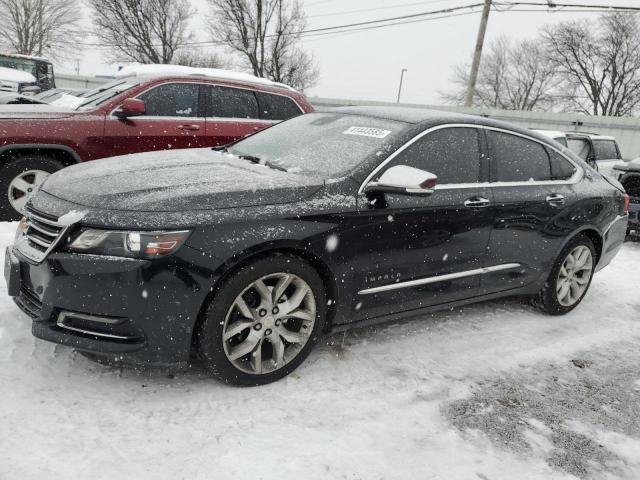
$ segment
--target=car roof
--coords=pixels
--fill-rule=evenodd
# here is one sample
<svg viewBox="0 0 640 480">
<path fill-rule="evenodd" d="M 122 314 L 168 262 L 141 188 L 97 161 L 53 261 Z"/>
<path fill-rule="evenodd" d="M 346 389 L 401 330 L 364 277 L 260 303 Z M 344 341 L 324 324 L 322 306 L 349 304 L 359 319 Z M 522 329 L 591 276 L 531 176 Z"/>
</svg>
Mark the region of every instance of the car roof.
<svg viewBox="0 0 640 480">
<path fill-rule="evenodd" d="M 584 132 L 567 132 L 567 136 L 569 137 L 578 138 L 589 138 L 593 140 L 600 140 L 615 141 L 615 137 L 588 133 Z"/>
<path fill-rule="evenodd" d="M 296 92 L 296 90 L 288 85 L 242 72 L 237 72 L 229 70 L 209 68 L 200 68 L 176 65 L 165 65 L 149 64 L 147 65 L 133 65 L 122 68 L 115 76 L 115 79 L 137 78 L 146 81 L 162 78 L 190 78 L 216 80 L 235 82 L 260 86 L 274 87 Z"/>
<path fill-rule="evenodd" d="M 418 125 L 426 128 L 443 124 L 466 124 L 491 127 L 511 131 L 537 140 L 557 148 L 557 143 L 551 138 L 538 132 L 509 123 L 481 116 L 438 110 L 406 107 L 380 106 L 356 106 L 354 107 L 340 107 L 324 110 L 355 115 L 384 119 Z"/>
</svg>

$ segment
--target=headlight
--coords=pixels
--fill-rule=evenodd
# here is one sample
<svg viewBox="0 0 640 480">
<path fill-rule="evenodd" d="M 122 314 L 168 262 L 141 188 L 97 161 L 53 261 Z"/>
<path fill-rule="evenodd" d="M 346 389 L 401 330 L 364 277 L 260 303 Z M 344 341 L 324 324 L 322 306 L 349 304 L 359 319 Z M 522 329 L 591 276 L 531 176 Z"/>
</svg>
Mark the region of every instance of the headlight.
<svg viewBox="0 0 640 480">
<path fill-rule="evenodd" d="M 189 235 L 190 231 L 154 232 L 133 232 L 111 231 L 92 229 L 85 229 L 68 246 L 69 251 L 94 254 L 142 258 L 156 258 L 170 255 L 180 248 Z"/>
</svg>

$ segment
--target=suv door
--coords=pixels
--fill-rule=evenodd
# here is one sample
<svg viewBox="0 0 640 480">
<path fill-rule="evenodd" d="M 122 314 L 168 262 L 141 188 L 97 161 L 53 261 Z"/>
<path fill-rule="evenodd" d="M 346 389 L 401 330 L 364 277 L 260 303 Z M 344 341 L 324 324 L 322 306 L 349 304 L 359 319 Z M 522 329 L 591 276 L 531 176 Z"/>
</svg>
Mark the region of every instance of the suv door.
<svg viewBox="0 0 640 480">
<path fill-rule="evenodd" d="M 490 189 L 480 183 L 487 175 L 485 162 L 481 155 L 482 148 L 480 131 L 472 127 L 448 127 L 431 131 L 407 147 L 374 175 L 373 182 L 389 168 L 398 165 L 406 165 L 431 172 L 439 177 L 437 189 L 429 196 L 418 196 L 394 194 L 363 195 L 359 198 L 360 226 L 356 235 L 360 240 L 355 254 L 359 271 L 354 277 L 357 296 L 352 311 L 354 319 L 368 318 L 450 302 L 477 295 L 480 287 L 480 270 L 484 264 L 491 226 L 490 205 L 492 199 Z M 380 286 L 389 290 L 376 291 Z"/>
<path fill-rule="evenodd" d="M 577 198 L 575 183 L 579 168 L 559 152 L 533 139 L 513 133 L 488 129 L 486 133 L 491 163 L 491 176 L 494 204 L 491 209 L 494 219 L 486 265 L 514 264 L 519 267 L 506 271 L 489 273 L 483 276 L 483 293 L 502 291 L 532 283 L 549 270 L 551 264 L 566 235 L 573 229 L 571 220 Z"/>
<path fill-rule="evenodd" d="M 121 120 L 111 115 L 106 119 L 105 136 L 110 142 L 113 155 L 159 150 L 189 148 L 206 146 L 204 141 L 205 121 L 200 102 L 200 83 L 174 82 L 154 86 L 136 97 L 145 102 L 146 114 Z"/>
<path fill-rule="evenodd" d="M 272 121 L 260 119 L 259 107 L 255 92 L 249 89 L 215 85 L 207 85 L 206 108 L 206 141 L 209 146 L 220 146 L 228 144 L 236 140 L 272 125 Z"/>
</svg>

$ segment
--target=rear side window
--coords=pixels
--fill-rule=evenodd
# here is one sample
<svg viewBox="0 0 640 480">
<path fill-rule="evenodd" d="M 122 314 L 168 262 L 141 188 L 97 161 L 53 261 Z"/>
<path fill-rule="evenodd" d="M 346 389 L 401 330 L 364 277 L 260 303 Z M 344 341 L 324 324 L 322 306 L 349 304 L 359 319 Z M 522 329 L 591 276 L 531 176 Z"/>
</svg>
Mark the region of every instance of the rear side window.
<svg viewBox="0 0 640 480">
<path fill-rule="evenodd" d="M 538 143 L 515 135 L 494 131 L 488 131 L 488 139 L 494 165 L 495 180 L 501 182 L 520 182 L 549 180 L 551 176 L 550 159 L 544 147 Z"/>
<path fill-rule="evenodd" d="M 480 174 L 480 159 L 479 136 L 478 130 L 474 128 L 444 128 L 430 133 L 413 143 L 393 160 L 392 165 L 405 165 L 424 170 L 437 175 L 439 184 L 478 183 Z"/>
<path fill-rule="evenodd" d="M 212 86 L 210 92 L 210 108 L 209 115 L 213 117 L 234 118 L 246 118 L 259 119 L 258 104 L 254 92 L 250 90 L 219 86 Z"/>
<path fill-rule="evenodd" d="M 596 160 L 615 159 L 619 159 L 619 154 L 614 141 L 608 140 L 594 140 L 593 142 Z"/>
<path fill-rule="evenodd" d="M 576 171 L 576 167 L 570 162 L 560 154 L 554 150 L 548 149 L 549 156 L 551 164 L 551 180 L 566 180 L 572 177 Z"/>
<path fill-rule="evenodd" d="M 191 83 L 173 83 L 158 86 L 140 95 L 139 98 L 145 102 L 147 116 L 182 117 L 196 117 L 200 116 L 198 107 L 199 101 L 199 85 Z"/>
<path fill-rule="evenodd" d="M 295 102 L 289 97 L 261 92 L 255 92 L 258 99 L 260 111 L 260 118 L 268 120 L 286 120 L 302 114 L 302 112 Z"/>
</svg>

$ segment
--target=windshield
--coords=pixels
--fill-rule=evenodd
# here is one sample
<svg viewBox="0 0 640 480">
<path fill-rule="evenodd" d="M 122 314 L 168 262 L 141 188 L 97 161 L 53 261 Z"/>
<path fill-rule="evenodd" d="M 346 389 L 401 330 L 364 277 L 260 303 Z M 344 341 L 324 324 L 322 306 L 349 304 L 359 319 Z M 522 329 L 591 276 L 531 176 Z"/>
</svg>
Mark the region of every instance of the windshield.
<svg viewBox="0 0 640 480">
<path fill-rule="evenodd" d="M 139 82 L 134 80 L 116 80 L 111 82 L 107 83 L 100 87 L 89 91 L 82 95 L 84 102 L 77 107 L 78 110 L 86 110 L 94 108 L 98 106 L 117 95 L 139 85 Z"/>
<path fill-rule="evenodd" d="M 334 176 L 349 171 L 381 147 L 383 143 L 407 126 L 404 122 L 338 113 L 314 113 L 300 116 L 272 127 L 237 143 L 228 149 L 234 155 L 258 160 L 262 163 L 292 172 L 299 172 Z"/>
</svg>

